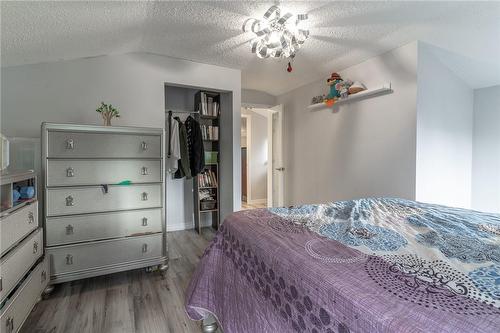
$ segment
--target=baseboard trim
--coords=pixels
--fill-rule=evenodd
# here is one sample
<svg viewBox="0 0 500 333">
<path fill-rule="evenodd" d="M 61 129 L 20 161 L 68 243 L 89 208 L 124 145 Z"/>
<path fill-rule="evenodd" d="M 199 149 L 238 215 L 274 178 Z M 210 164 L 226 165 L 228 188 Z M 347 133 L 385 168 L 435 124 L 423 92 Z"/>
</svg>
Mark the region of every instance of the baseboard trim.
<svg viewBox="0 0 500 333">
<path fill-rule="evenodd" d="M 194 222 L 188 222 L 184 223 L 173 223 L 171 224 L 167 223 L 167 232 L 177 231 L 194 229 Z M 207 223 L 205 220 L 205 223 L 202 224 L 202 227 L 206 227 L 211 226 L 211 223 Z"/>
<path fill-rule="evenodd" d="M 260 199 L 250 200 L 246 203 L 250 204 L 267 204 L 267 200 L 265 197 L 264 199 Z"/>
<path fill-rule="evenodd" d="M 192 229 L 194 228 L 194 224 L 193 222 L 190 222 L 186 223 L 177 223 L 171 224 L 167 223 L 167 232 L 185 230 Z"/>
</svg>

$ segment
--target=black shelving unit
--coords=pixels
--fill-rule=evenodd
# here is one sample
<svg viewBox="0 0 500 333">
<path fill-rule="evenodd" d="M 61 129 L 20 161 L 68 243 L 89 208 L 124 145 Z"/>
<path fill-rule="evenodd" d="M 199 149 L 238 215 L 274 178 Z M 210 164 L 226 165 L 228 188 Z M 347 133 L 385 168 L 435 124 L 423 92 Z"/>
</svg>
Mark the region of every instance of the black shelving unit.
<svg viewBox="0 0 500 333">
<path fill-rule="evenodd" d="M 219 165 L 220 155 L 219 134 L 220 130 L 219 126 L 220 114 L 220 94 L 216 92 L 206 91 L 199 91 L 195 96 L 194 106 L 198 112 L 195 117 L 202 127 L 204 147 L 205 153 L 210 152 L 217 153 L 217 161 L 205 161 L 205 167 L 202 174 L 211 172 L 216 178 L 215 184 L 210 184 L 210 186 L 201 186 L 199 177 L 194 177 L 193 182 L 194 208 L 194 214 L 195 230 L 201 234 L 201 229 L 204 225 L 203 221 L 211 219 L 211 227 L 217 230 L 220 224 L 220 170 Z M 214 200 L 203 200 L 199 195 L 204 192 L 208 192 Z M 218 105 L 214 111 L 213 107 L 214 104 Z M 212 102 L 212 106 L 209 105 L 209 98 Z"/>
</svg>

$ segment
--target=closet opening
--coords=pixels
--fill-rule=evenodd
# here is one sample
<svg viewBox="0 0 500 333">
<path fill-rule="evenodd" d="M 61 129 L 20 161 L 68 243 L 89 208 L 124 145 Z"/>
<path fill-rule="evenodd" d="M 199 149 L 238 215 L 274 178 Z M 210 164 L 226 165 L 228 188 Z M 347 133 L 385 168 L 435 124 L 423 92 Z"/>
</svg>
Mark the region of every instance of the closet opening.
<svg viewBox="0 0 500 333">
<path fill-rule="evenodd" d="M 241 168 L 242 209 L 247 209 L 283 206 L 284 198 L 284 175 L 285 169 L 283 165 L 282 114 L 282 106 L 280 105 L 270 108 L 265 108 L 243 107 L 241 111 Z"/>
<path fill-rule="evenodd" d="M 232 140 L 219 140 L 232 132 L 232 93 L 206 88 L 165 84 L 165 111 L 166 191 L 167 231 L 193 229 L 200 233 L 205 229 L 217 230 L 222 222 L 221 210 L 227 210 L 227 204 L 232 198 L 231 168 L 232 164 Z"/>
</svg>

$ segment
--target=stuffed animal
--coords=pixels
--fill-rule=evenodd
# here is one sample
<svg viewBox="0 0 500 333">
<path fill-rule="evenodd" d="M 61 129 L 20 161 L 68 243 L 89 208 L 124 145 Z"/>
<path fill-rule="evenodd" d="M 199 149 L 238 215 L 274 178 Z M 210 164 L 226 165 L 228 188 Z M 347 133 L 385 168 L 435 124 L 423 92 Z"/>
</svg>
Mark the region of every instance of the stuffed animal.
<svg viewBox="0 0 500 333">
<path fill-rule="evenodd" d="M 355 81 L 349 88 L 349 94 L 354 94 L 364 90 L 366 90 L 366 88 L 363 83 L 359 82 L 360 81 Z"/>
<path fill-rule="evenodd" d="M 330 87 L 330 92 L 327 96 L 327 99 L 333 99 L 341 96 L 340 95 L 340 94 L 336 87 L 337 84 L 343 81 L 341 77 L 338 73 L 332 73 L 331 77 L 327 79 L 327 85 L 331 86 Z"/>
<path fill-rule="evenodd" d="M 340 97 L 340 93 L 336 88 L 337 84 L 342 82 L 343 81 L 341 77 L 338 73 L 332 73 L 330 78 L 327 79 L 327 83 L 330 87 L 330 91 L 328 95 L 326 97 L 325 102 L 327 106 L 332 106 L 335 102 L 336 99 Z"/>
<path fill-rule="evenodd" d="M 335 85 L 335 89 L 338 91 L 340 99 L 341 98 L 347 98 L 349 94 L 349 89 L 352 84 L 352 81 L 348 80 L 347 80 L 339 82 Z"/>
</svg>

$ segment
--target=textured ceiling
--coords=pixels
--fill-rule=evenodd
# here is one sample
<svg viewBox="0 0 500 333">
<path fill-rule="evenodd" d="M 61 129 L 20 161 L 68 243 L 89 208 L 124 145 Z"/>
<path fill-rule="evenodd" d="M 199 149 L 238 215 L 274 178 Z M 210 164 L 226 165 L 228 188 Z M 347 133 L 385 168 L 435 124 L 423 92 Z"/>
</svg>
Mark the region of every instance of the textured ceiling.
<svg viewBox="0 0 500 333">
<path fill-rule="evenodd" d="M 244 88 L 261 90 L 277 95 L 379 54 L 417 39 L 439 46 L 469 60 L 465 74 L 471 86 L 476 87 L 498 84 L 500 80 L 500 3 L 449 2 L 282 2 L 281 6 L 296 13 L 309 13 L 308 24 L 311 34 L 293 63 L 294 72 L 286 73 L 286 60 L 259 59 L 250 53 L 250 34 L 241 32 L 242 23 L 249 17 L 260 17 L 273 2 L 110 2 L 1 2 L 1 54 L 2 66 L 8 66 L 131 52 L 148 52 L 235 68 L 242 69 L 242 84 Z M 456 62 L 453 67 L 461 68 Z"/>
</svg>

